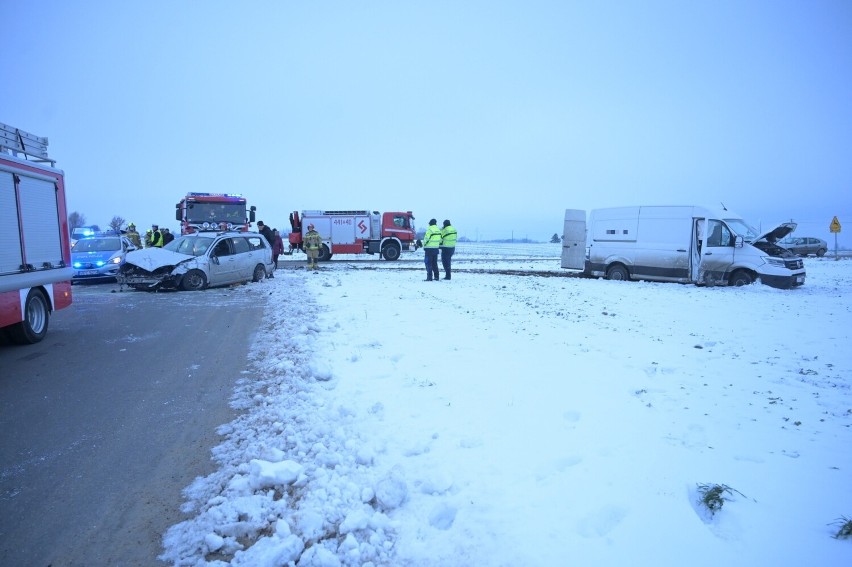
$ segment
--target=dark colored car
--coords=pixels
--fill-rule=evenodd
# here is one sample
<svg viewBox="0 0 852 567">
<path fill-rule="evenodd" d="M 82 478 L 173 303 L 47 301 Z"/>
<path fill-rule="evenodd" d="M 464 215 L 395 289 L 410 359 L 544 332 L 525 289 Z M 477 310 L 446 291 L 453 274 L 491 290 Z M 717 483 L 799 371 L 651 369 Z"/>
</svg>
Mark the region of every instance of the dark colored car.
<svg viewBox="0 0 852 567">
<path fill-rule="evenodd" d="M 781 243 L 785 248 L 798 255 L 805 256 L 813 254 L 819 257 L 824 256 L 828 249 L 826 241 L 812 237 L 795 237 L 786 240 Z"/>
</svg>

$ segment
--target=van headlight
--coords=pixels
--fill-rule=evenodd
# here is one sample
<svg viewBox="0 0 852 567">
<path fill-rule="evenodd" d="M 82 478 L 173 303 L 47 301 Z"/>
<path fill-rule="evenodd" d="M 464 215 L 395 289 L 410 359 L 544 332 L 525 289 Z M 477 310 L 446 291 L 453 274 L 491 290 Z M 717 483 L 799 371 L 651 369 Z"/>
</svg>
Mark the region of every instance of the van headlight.
<svg viewBox="0 0 852 567">
<path fill-rule="evenodd" d="M 785 267 L 785 263 L 783 259 L 771 257 L 763 257 L 764 262 L 770 266 L 779 267 Z"/>
</svg>

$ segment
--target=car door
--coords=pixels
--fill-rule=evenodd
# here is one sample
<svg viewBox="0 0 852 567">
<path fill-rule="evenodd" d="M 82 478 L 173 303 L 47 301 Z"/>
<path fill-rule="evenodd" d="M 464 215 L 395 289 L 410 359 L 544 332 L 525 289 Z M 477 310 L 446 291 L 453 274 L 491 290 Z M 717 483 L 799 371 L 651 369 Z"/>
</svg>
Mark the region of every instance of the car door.
<svg viewBox="0 0 852 567">
<path fill-rule="evenodd" d="M 809 255 L 810 254 L 816 254 L 819 246 L 819 241 L 815 238 L 809 237 L 805 239 L 806 241 L 805 253 Z"/>
<path fill-rule="evenodd" d="M 258 264 L 264 265 L 265 269 L 269 270 L 271 263 L 271 248 L 264 238 L 257 235 L 251 235 L 245 237 L 250 249 L 248 256 L 248 274 L 250 278 L 253 277 L 254 269 Z"/>
<path fill-rule="evenodd" d="M 226 285 L 240 280 L 239 267 L 236 254 L 233 248 L 232 239 L 223 237 L 215 242 L 210 251 L 210 258 L 208 280 L 208 285 L 212 286 L 219 285 Z"/>
<path fill-rule="evenodd" d="M 232 238 L 232 241 L 235 251 L 237 267 L 241 280 L 247 280 L 251 279 L 251 275 L 254 267 L 252 260 L 252 251 L 251 246 L 247 238 L 241 236 Z"/>
</svg>

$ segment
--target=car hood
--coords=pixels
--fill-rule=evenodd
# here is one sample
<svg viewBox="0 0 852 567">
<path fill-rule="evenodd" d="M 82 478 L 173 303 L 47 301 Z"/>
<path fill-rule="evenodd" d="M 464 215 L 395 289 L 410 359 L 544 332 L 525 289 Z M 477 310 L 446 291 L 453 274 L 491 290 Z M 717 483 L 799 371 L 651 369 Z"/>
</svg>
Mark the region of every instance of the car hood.
<svg viewBox="0 0 852 567">
<path fill-rule="evenodd" d="M 774 244 L 775 243 L 792 233 L 797 228 L 797 223 L 787 222 L 789 223 L 783 223 L 770 230 L 759 235 L 753 242 L 757 242 L 764 239 L 769 242 Z"/>
<path fill-rule="evenodd" d="M 72 252 L 71 259 L 72 257 L 72 262 L 83 262 L 92 263 L 100 261 L 105 262 L 119 253 L 116 251 L 93 251 L 91 252 Z"/>
<path fill-rule="evenodd" d="M 124 262 L 132 264 L 151 272 L 159 268 L 167 266 L 174 266 L 180 263 L 194 258 L 194 256 L 175 252 L 159 248 L 148 248 L 128 253 Z"/>
</svg>

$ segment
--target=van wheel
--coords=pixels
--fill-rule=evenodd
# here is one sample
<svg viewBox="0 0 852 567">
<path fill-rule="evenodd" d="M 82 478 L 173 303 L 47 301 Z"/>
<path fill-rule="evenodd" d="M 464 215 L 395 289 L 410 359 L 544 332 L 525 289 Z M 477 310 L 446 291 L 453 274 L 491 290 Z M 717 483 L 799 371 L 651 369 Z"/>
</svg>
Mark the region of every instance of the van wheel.
<svg viewBox="0 0 852 567">
<path fill-rule="evenodd" d="M 199 291 L 205 289 L 207 285 L 207 280 L 205 275 L 201 270 L 194 269 L 187 272 L 184 276 L 181 282 L 181 289 L 188 291 Z"/>
<path fill-rule="evenodd" d="M 821 248 L 817 250 L 816 255 L 818 257 L 823 257 L 826 253 L 826 249 Z"/>
<path fill-rule="evenodd" d="M 382 251 L 382 255 L 385 260 L 392 261 L 397 260 L 400 256 L 400 249 L 398 245 L 394 242 L 389 242 L 383 247 Z"/>
<path fill-rule="evenodd" d="M 254 269 L 252 281 L 254 282 L 258 282 L 262 280 L 266 277 L 266 272 L 265 268 L 262 264 L 258 264 Z"/>
<path fill-rule="evenodd" d="M 326 261 L 330 260 L 332 256 L 327 245 L 323 244 L 320 249 L 317 259 L 319 261 Z"/>
<path fill-rule="evenodd" d="M 23 321 L 9 327 L 8 334 L 12 341 L 18 344 L 34 344 L 42 340 L 45 336 L 48 330 L 50 310 L 46 299 L 44 295 L 41 291 L 35 289 L 31 289 L 27 296 L 24 307 L 23 316 Z"/>
<path fill-rule="evenodd" d="M 744 270 L 737 270 L 733 272 L 729 279 L 729 285 L 732 286 L 739 287 L 752 284 L 754 280 L 753 276 L 748 272 Z"/>
<path fill-rule="evenodd" d="M 614 264 L 607 269 L 606 276 L 607 280 L 625 281 L 629 279 L 629 273 L 626 267 L 620 264 Z"/>
</svg>

